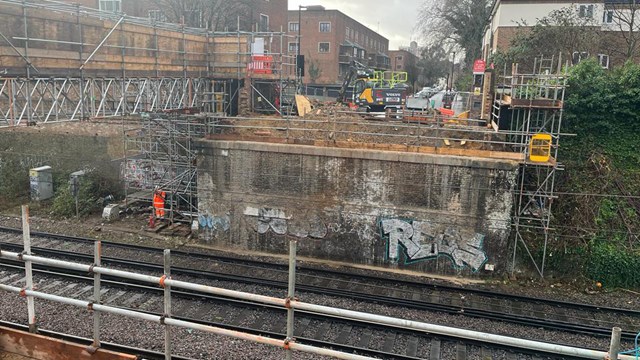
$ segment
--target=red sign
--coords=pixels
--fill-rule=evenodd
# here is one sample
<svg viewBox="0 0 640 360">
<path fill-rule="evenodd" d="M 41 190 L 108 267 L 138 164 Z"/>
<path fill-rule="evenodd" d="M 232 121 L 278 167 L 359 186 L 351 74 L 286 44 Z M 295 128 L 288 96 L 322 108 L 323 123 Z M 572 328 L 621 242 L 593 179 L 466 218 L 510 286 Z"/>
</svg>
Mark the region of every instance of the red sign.
<svg viewBox="0 0 640 360">
<path fill-rule="evenodd" d="M 484 74 L 486 67 L 486 63 L 484 60 L 480 59 L 476 60 L 475 61 L 473 67 L 473 73 L 476 74 Z"/>
</svg>

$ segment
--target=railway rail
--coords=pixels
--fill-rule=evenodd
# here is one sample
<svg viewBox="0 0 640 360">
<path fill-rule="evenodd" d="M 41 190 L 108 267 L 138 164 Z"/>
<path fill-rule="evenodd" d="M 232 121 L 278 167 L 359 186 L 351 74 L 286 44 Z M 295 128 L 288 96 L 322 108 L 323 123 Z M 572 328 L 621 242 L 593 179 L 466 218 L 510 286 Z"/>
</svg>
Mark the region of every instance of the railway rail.
<svg viewBox="0 0 640 360">
<path fill-rule="evenodd" d="M 382 279 L 368 275 L 355 274 L 306 266 L 298 266 L 299 272 L 296 287 L 302 293 L 315 293 L 379 304 L 507 322 L 521 325 L 592 336 L 609 337 L 610 329 L 603 324 L 623 326 L 623 339 L 630 340 L 637 334 L 633 330 L 640 322 L 640 312 L 635 310 L 610 308 L 495 293 L 489 291 L 415 282 L 410 280 Z M 176 264 L 186 261 L 190 267 L 172 266 L 173 275 L 184 277 L 203 278 L 213 281 L 235 282 L 258 285 L 278 289 L 286 289 L 286 266 L 282 264 L 267 264 L 253 260 L 186 252 L 172 252 Z M 94 260 L 91 255 L 94 239 L 81 238 L 32 232 L 33 253 L 44 256 L 73 259 L 80 262 L 90 263 Z M 161 263 L 161 250 L 134 245 L 103 242 L 104 254 L 130 252 L 129 258 L 139 259 L 142 251 L 146 253 L 150 262 L 144 262 L 103 257 L 103 262 L 118 267 L 141 269 L 155 273 L 162 272 L 162 267 L 152 262 Z M 411 358 L 415 354 L 438 350 L 431 339 L 423 340 L 416 334 L 401 333 L 387 337 L 380 335 L 375 343 L 384 343 L 383 350 L 394 349 L 396 343 L 411 344 L 397 354 L 379 350 L 378 356 L 397 358 Z M 373 338 L 374 330 L 362 330 L 362 325 L 342 324 L 335 328 L 330 325 L 318 325 L 311 319 L 306 323 L 298 324 L 295 334 L 307 336 L 309 341 L 314 341 L 313 336 L 298 334 L 299 330 L 310 326 L 320 334 L 325 333 L 330 329 L 342 339 L 353 333 L 356 338 Z M 21 230 L 0 227 L 0 249 L 21 250 L 20 239 Z M 576 314 L 566 314 L 569 310 L 575 313 L 582 311 L 582 317 L 594 319 L 593 324 L 575 323 Z M 235 319 L 253 318 L 251 311 L 244 309 Z M 464 344 L 453 346 L 463 352 L 462 347 L 475 346 L 482 352 L 483 345 Z M 348 351 L 367 351 L 362 347 L 352 346 Z M 264 278 L 256 279 L 255 274 L 258 268 Z M 438 339 L 442 345 L 455 340 Z M 544 317 L 529 316 L 536 313 L 545 313 Z M 347 337 L 342 343 L 356 343 Z M 560 320 L 553 320 L 550 309 Z M 234 268 L 237 272 L 229 273 L 227 268 Z M 115 293 L 124 296 L 122 289 Z M 372 288 L 372 281 L 380 285 Z M 211 314 L 217 318 L 221 314 Z M 430 345 L 420 345 L 426 341 Z M 452 346 L 443 345 L 446 349 Z"/>
<path fill-rule="evenodd" d="M 525 350 L 476 341 L 463 340 L 455 337 L 435 336 L 418 331 L 373 324 L 355 320 L 339 318 L 302 311 L 296 311 L 295 337 L 297 342 L 305 344 L 384 359 L 414 360 L 423 359 L 449 359 L 453 353 L 457 359 L 467 359 L 479 354 L 489 358 L 524 359 L 535 359 L 537 355 L 549 358 L 559 358 Z M 285 339 L 286 317 L 282 308 L 193 292 L 172 290 L 173 318 L 278 339 Z M 129 281 L 123 281 L 105 277 L 100 288 L 104 299 L 103 304 L 127 309 L 135 309 L 151 314 L 162 315 L 163 290 Z M 44 284 L 38 291 L 49 292 L 55 295 L 90 301 L 92 297 L 93 277 L 73 271 L 34 265 L 34 285 Z M 0 283 L 20 287 L 24 286 L 23 270 L 20 263 L 3 260 L 0 272 Z M 155 358 L 156 354 L 129 348 L 130 353 Z"/>
</svg>

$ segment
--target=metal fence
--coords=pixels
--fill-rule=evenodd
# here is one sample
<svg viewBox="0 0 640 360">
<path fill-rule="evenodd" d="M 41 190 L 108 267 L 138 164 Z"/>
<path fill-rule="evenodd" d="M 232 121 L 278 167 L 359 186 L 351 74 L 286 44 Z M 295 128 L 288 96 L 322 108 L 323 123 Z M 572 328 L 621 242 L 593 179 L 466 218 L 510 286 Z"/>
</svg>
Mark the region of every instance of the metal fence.
<svg viewBox="0 0 640 360">
<path fill-rule="evenodd" d="M 26 297 L 28 305 L 28 319 L 30 331 L 35 332 L 37 328 L 35 309 L 35 298 L 83 308 L 93 311 L 94 325 L 94 347 L 100 347 L 101 313 L 114 314 L 165 325 L 165 359 L 171 359 L 171 327 L 178 327 L 201 331 L 269 345 L 286 349 L 290 359 L 292 350 L 330 356 L 342 359 L 354 359 L 363 360 L 372 358 L 297 343 L 293 337 L 293 322 L 295 310 L 305 311 L 347 319 L 372 323 L 477 341 L 481 341 L 518 348 L 588 359 L 600 359 L 609 358 L 609 353 L 605 352 L 546 343 L 443 326 L 301 302 L 295 298 L 296 240 L 290 241 L 289 271 L 289 283 L 288 296 L 284 299 L 230 290 L 177 280 L 171 277 L 171 261 L 170 250 L 164 250 L 164 275 L 155 276 L 117 270 L 101 266 L 101 242 L 96 240 L 94 252 L 94 264 L 87 265 L 31 255 L 28 207 L 23 205 L 22 211 L 24 248 L 22 254 L 0 250 L 0 258 L 25 262 L 26 288 L 21 288 L 0 284 L 0 289 Z M 171 292 L 173 288 L 194 291 L 280 307 L 287 309 L 287 338 L 283 340 L 276 339 L 175 319 L 171 315 Z M 101 274 L 160 286 L 164 288 L 164 314 L 161 316 L 104 305 L 100 304 Z M 94 275 L 94 301 L 84 301 L 35 291 L 33 287 L 32 264 L 39 264 L 59 268 L 86 272 Z M 619 328 L 615 328 L 611 349 L 619 349 Z M 635 356 L 618 355 L 619 359 L 634 359 Z"/>
</svg>

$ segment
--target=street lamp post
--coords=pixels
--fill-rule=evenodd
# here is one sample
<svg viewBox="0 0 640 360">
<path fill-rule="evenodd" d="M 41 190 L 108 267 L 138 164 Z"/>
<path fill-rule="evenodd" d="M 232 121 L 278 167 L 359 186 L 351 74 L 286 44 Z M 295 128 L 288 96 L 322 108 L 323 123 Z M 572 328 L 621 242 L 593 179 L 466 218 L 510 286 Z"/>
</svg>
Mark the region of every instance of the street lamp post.
<svg viewBox="0 0 640 360">
<path fill-rule="evenodd" d="M 298 14 L 298 30 L 297 45 L 296 68 L 296 78 L 298 85 L 298 91 L 302 90 L 301 89 L 302 81 L 302 73 L 299 62 L 301 61 L 301 13 L 302 9 L 307 9 L 307 6 L 299 5 Z"/>
<path fill-rule="evenodd" d="M 453 52 L 452 66 L 451 71 L 451 78 L 450 91 L 453 91 L 454 78 L 455 64 L 455 60 L 456 52 Z"/>
</svg>

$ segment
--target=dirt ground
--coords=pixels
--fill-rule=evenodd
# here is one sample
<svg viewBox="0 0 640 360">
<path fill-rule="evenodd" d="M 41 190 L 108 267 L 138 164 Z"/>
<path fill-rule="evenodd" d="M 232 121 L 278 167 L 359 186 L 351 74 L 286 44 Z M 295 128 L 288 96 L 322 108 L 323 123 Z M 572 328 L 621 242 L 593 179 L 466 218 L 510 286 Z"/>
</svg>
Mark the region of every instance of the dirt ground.
<svg viewBox="0 0 640 360">
<path fill-rule="evenodd" d="M 380 143 L 413 146 L 443 147 L 501 151 L 505 150 L 503 145 L 496 144 L 505 141 L 501 136 L 471 120 L 445 118 L 439 115 L 429 114 L 424 121 L 405 121 L 391 117 L 355 114 L 346 107 L 334 104 L 315 103 L 312 111 L 303 117 L 281 118 L 277 116 L 264 116 L 260 118 L 228 118 L 220 119 L 215 130 L 215 134 L 245 137 L 268 137 L 294 139 L 304 141 L 338 141 L 375 144 Z"/>
<path fill-rule="evenodd" d="M 0 360 L 26 360 L 33 359 L 35 358 L 20 356 L 22 355 L 12 354 L 14 353 L 3 352 L 1 349 L 0 352 Z"/>
</svg>

